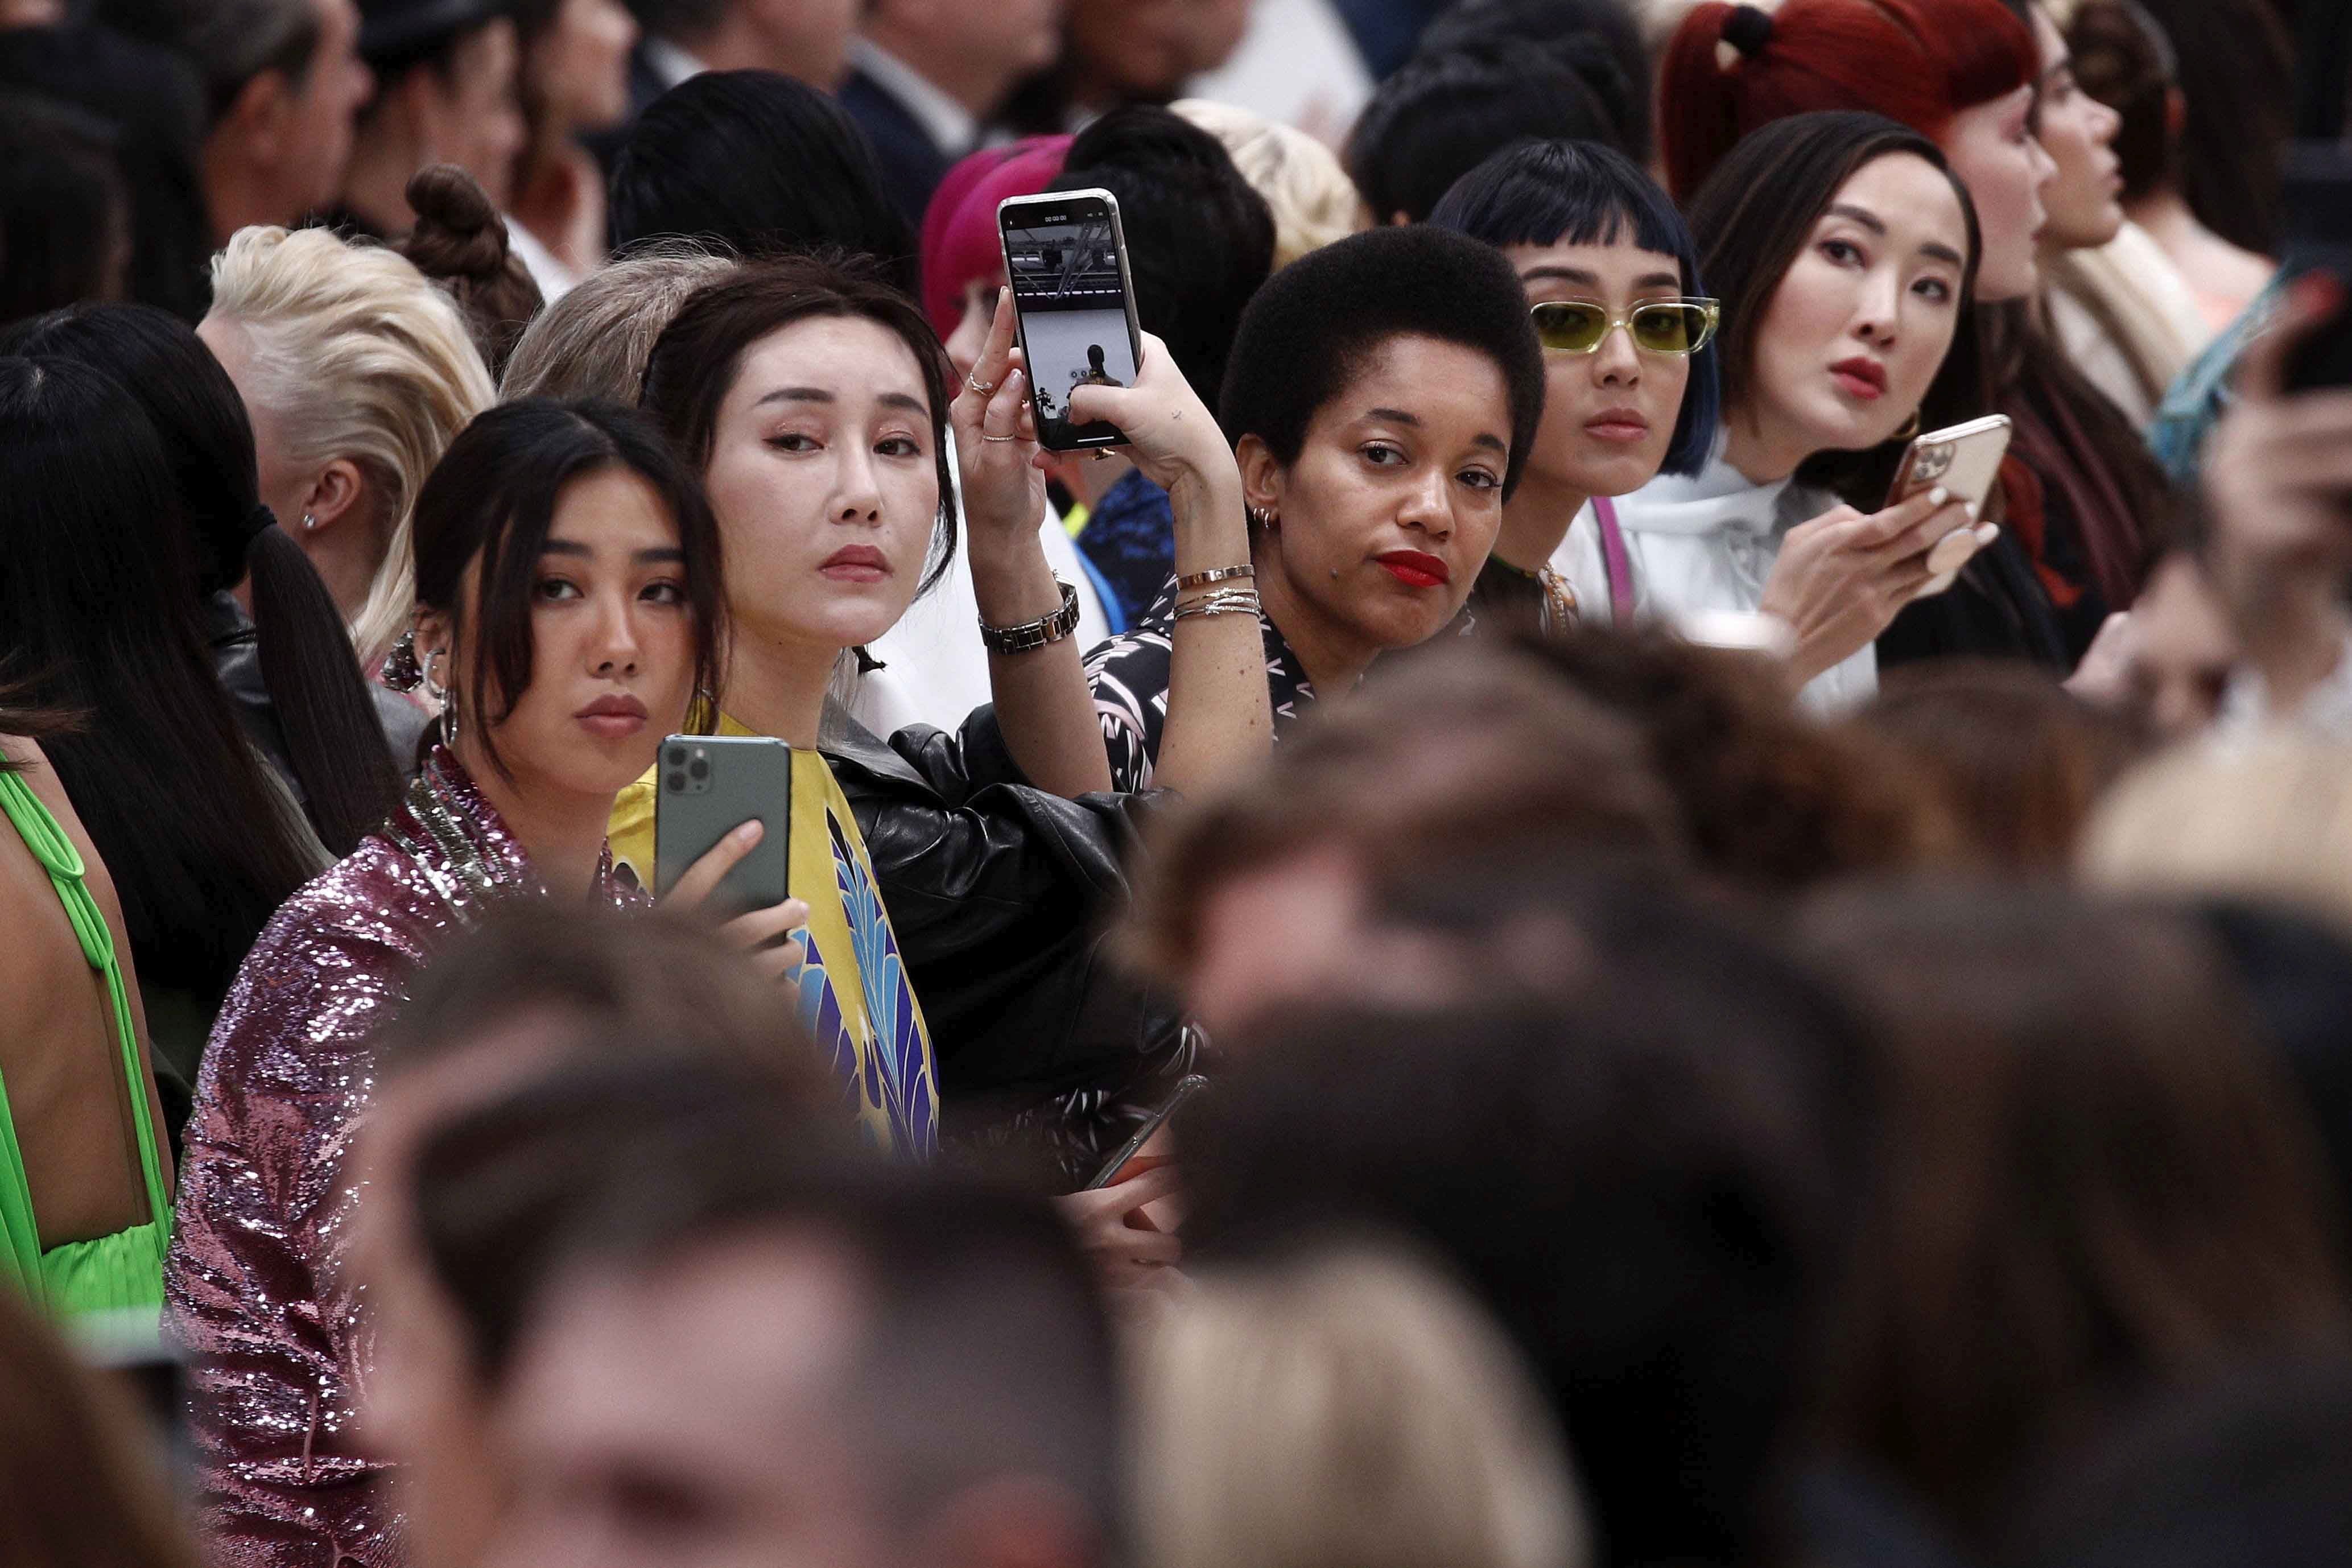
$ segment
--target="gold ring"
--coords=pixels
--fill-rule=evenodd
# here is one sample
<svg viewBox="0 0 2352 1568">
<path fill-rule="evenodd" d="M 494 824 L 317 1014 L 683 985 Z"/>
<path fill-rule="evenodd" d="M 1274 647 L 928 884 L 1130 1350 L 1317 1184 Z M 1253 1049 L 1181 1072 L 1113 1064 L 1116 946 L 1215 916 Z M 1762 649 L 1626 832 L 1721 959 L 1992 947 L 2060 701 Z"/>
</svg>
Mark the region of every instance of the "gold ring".
<svg viewBox="0 0 2352 1568">
<path fill-rule="evenodd" d="M 977 382 L 974 374 L 968 373 L 967 384 L 971 390 L 985 397 L 992 395 L 997 388 L 997 384 L 983 384 Z"/>
</svg>

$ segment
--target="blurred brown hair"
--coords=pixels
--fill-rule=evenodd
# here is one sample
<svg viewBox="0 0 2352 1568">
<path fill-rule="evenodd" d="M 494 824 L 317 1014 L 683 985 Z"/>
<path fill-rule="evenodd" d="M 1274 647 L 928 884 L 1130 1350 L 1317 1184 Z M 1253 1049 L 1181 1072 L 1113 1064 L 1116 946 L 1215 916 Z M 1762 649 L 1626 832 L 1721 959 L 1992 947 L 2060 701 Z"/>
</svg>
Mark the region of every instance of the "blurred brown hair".
<svg viewBox="0 0 2352 1568">
<path fill-rule="evenodd" d="M 2074 699 L 2044 671 L 2016 662 L 1955 659 L 1902 667 L 1889 674 L 1878 695 L 1858 717 L 1863 729 L 1890 742 L 1942 793 L 1968 858 L 1988 869 L 2063 875 L 2095 803 L 2140 752 L 2137 740 L 2122 722 Z"/>
<path fill-rule="evenodd" d="M 0 1289 L 0 1561 L 14 1568 L 195 1568 L 196 1554 L 182 1537 L 160 1477 L 141 1447 L 135 1419 L 117 1391 L 74 1363 L 63 1343 L 13 1291 Z"/>
<path fill-rule="evenodd" d="M 1181 978 L 1193 960 L 1198 921 L 1208 900 L 1223 883 L 1322 846 L 1339 845 L 1353 854 L 1368 880 L 1407 879 L 1474 858 L 1515 851 L 1538 857 L 1566 849 L 1681 863 L 1684 831 L 1674 797 L 1652 773 L 1634 729 L 1564 686 L 1522 651 L 1474 643 L 1411 658 L 1350 701 L 1319 710 L 1245 780 L 1175 815 L 1141 872 L 1129 952 L 1148 969 L 1166 978 Z"/>
<path fill-rule="evenodd" d="M 1658 629 L 1624 632 L 1589 628 L 1527 647 L 1574 690 L 1636 727 L 1645 741 L 1650 763 L 1677 801 L 1698 868 L 1753 891 L 1793 890 L 1844 876 L 1942 864 L 1952 857 L 1956 836 L 1940 797 L 1899 752 L 1873 735 L 1822 725 L 1798 710 L 1776 664 L 1754 656 L 1693 646 Z"/>
<path fill-rule="evenodd" d="M 445 288 L 455 300 L 495 382 L 528 325 L 544 303 L 541 289 L 520 258 L 511 252 L 506 223 L 471 176 L 456 164 L 431 164 L 410 178 L 404 196 L 417 216 L 414 229 L 396 247 L 417 269 Z"/>
<path fill-rule="evenodd" d="M 2187 925 L 2152 913 L 2097 908 L 2051 889 L 1918 885 L 1828 896 L 1801 912 L 1801 945 L 1876 1027 L 1877 1152 L 1844 1285 L 1834 1299 L 1816 1434 L 1833 1452 L 1891 1470 L 1970 1544 L 1984 1544 L 2004 1490 L 2044 1451 L 2080 1438 L 2125 1397 L 2200 1376 L 2242 1357 L 2344 1343 L 2347 1306 L 2315 1138 L 2210 945 Z"/>
</svg>

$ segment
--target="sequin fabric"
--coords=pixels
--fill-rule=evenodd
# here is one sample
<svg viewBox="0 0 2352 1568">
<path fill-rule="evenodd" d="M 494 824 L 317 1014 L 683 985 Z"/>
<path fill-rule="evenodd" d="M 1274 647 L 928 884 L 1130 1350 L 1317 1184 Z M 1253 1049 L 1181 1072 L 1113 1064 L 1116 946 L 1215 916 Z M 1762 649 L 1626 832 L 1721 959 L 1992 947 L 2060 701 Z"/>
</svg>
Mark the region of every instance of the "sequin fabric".
<svg viewBox="0 0 2352 1568">
<path fill-rule="evenodd" d="M 404 1000 L 409 978 L 439 944 L 502 897 L 546 895 L 518 842 L 450 753 L 436 747 L 386 824 L 279 910 L 241 966 L 205 1048 L 184 1143 L 173 1241 L 166 1266 L 167 1316 L 189 1356 L 189 1417 L 196 1460 L 199 1510 L 210 1562 L 226 1568 L 393 1568 L 403 1561 L 398 1517 L 383 1487 L 383 1463 L 362 1447 L 356 1421 L 368 1360 L 362 1292 L 342 1282 L 340 1268 L 358 1192 L 343 1174 L 344 1158 L 374 1083 L 370 1038 Z M 596 896 L 619 907 L 647 901 L 645 894 L 615 879 L 608 851 L 600 868 Z"/>
</svg>

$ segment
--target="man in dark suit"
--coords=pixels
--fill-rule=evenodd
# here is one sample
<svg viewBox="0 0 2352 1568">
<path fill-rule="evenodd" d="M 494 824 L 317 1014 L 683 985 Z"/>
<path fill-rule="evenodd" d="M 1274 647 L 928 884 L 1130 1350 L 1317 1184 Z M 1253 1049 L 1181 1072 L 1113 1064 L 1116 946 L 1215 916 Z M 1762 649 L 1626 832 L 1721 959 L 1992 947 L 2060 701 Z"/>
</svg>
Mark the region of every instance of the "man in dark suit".
<svg viewBox="0 0 2352 1568">
<path fill-rule="evenodd" d="M 840 89 L 845 53 L 861 0 L 625 0 L 640 25 L 641 36 L 628 64 L 629 111 L 622 124 L 583 139 L 609 172 L 637 116 L 656 99 L 689 78 L 707 70 L 762 69 L 787 75 L 829 92 Z"/>
<path fill-rule="evenodd" d="M 879 158 L 892 193 L 911 222 L 919 226 L 930 195 L 951 163 L 982 142 L 992 118 L 1015 82 L 1052 63 L 1059 50 L 1063 0 L 869 0 L 858 34 L 849 45 L 850 69 L 839 90 L 840 102 L 865 132 Z"/>
</svg>

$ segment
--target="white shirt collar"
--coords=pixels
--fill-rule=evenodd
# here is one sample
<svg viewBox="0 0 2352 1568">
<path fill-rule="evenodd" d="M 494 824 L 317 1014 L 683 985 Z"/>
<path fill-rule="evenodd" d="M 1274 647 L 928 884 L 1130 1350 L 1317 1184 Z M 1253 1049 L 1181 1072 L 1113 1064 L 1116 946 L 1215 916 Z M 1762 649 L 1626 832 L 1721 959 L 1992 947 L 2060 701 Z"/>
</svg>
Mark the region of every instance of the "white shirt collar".
<svg viewBox="0 0 2352 1568">
<path fill-rule="evenodd" d="M 848 45 L 850 63 L 871 79 L 916 119 L 936 147 L 950 158 L 959 157 L 977 145 L 980 123 L 966 108 L 912 67 L 861 34 L 852 37 Z"/>
<path fill-rule="evenodd" d="M 644 45 L 646 62 L 666 90 L 709 70 L 707 65 L 686 49 L 668 40 L 658 37 L 647 37 Z"/>
</svg>

